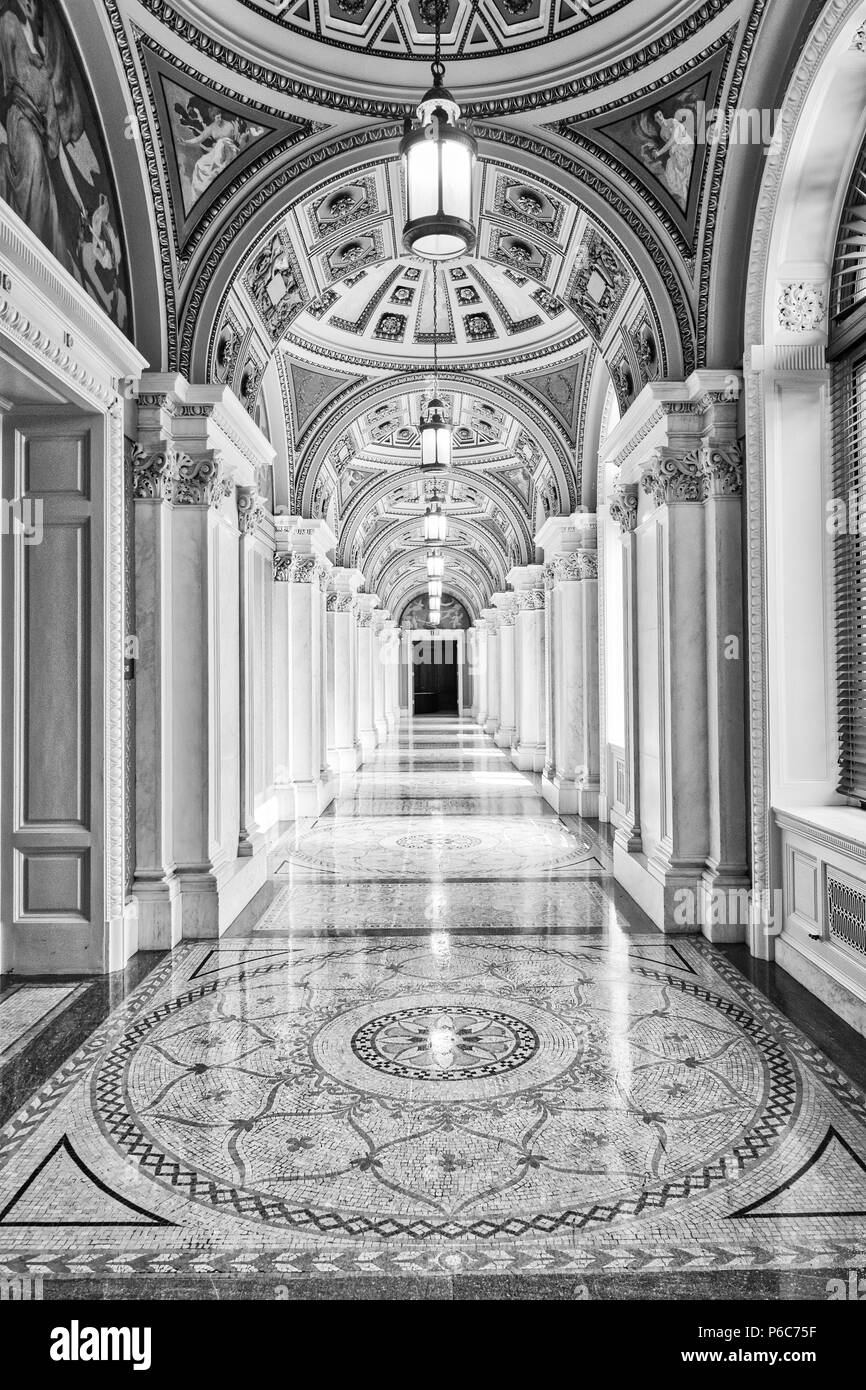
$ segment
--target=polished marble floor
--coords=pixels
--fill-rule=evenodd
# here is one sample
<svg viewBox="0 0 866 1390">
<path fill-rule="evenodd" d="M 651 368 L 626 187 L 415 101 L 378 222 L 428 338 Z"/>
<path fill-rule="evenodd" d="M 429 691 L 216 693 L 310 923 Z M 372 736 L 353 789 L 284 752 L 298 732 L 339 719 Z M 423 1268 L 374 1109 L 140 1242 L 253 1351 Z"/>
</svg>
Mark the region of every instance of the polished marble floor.
<svg viewBox="0 0 866 1390">
<path fill-rule="evenodd" d="M 526 777 L 472 725 L 430 718 L 402 728 L 342 789 L 329 813 L 293 828 L 273 855 L 272 900 L 256 922 L 215 942 L 186 943 L 160 961 L 9 1120 L 0 1134 L 0 1274 L 37 1273 L 87 1296 L 272 1296 L 275 1285 L 307 1298 L 335 1288 L 411 1297 L 520 1296 L 679 1297 L 820 1297 L 829 1276 L 866 1265 L 866 1100 L 861 1088 L 723 954 L 699 938 L 665 939 L 615 885 L 603 828 L 555 817 Z"/>
</svg>

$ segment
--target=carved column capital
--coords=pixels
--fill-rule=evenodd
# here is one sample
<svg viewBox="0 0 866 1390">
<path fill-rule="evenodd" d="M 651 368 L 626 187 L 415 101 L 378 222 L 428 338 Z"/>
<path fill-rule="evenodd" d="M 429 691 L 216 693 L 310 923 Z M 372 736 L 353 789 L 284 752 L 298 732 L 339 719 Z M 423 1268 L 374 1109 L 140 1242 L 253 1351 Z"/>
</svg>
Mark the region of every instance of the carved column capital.
<svg viewBox="0 0 866 1390">
<path fill-rule="evenodd" d="M 273 559 L 273 576 L 275 582 L 279 582 L 286 583 L 290 582 L 290 578 L 292 558 L 291 553 L 275 553 Z"/>
<path fill-rule="evenodd" d="M 361 628 L 368 629 L 373 627 L 373 612 L 368 610 L 361 610 L 358 615 L 358 627 Z"/>
<path fill-rule="evenodd" d="M 652 497 L 657 506 L 686 502 L 702 502 L 704 495 L 704 482 L 701 468 L 699 447 L 685 452 L 664 447 L 655 450 L 645 465 L 641 480 L 644 491 Z"/>
<path fill-rule="evenodd" d="M 725 496 L 738 495 L 742 492 L 743 454 L 741 446 L 735 440 L 724 443 L 706 445 L 701 449 L 700 465 L 704 480 L 705 496 Z"/>
<path fill-rule="evenodd" d="M 609 508 L 609 514 L 612 520 L 617 523 L 624 534 L 632 532 L 636 529 L 638 514 L 638 492 L 636 484 L 620 485 L 614 488 Z"/>
<path fill-rule="evenodd" d="M 176 474 L 172 481 L 171 498 L 173 505 L 203 505 L 216 508 L 231 493 L 233 486 L 232 477 L 225 468 L 222 457 L 216 453 L 208 453 L 195 457 L 178 452 Z"/>
<path fill-rule="evenodd" d="M 518 612 L 535 611 L 542 611 L 545 606 L 545 588 L 529 588 L 518 591 L 516 595 L 516 608 Z"/>
<path fill-rule="evenodd" d="M 137 500 L 165 500 L 170 497 L 172 483 L 177 473 L 177 454 L 169 445 L 162 451 L 150 452 L 138 444 L 133 444 L 130 455 L 132 474 L 133 497 Z"/>
<path fill-rule="evenodd" d="M 340 593 L 332 592 L 327 595 L 326 607 L 328 612 L 345 613 L 355 613 L 359 610 L 356 597 L 349 593 Z"/>
<path fill-rule="evenodd" d="M 554 584 L 598 579 L 598 552 L 592 549 L 581 549 L 576 551 L 556 556 L 551 563 Z"/>
<path fill-rule="evenodd" d="M 242 486 L 237 489 L 238 526 L 241 534 L 248 535 L 252 534 L 265 518 L 266 512 L 265 502 L 255 486 Z"/>
<path fill-rule="evenodd" d="M 319 585 L 327 576 L 328 570 L 317 556 L 309 554 L 292 554 L 289 578 L 290 583 Z"/>
</svg>

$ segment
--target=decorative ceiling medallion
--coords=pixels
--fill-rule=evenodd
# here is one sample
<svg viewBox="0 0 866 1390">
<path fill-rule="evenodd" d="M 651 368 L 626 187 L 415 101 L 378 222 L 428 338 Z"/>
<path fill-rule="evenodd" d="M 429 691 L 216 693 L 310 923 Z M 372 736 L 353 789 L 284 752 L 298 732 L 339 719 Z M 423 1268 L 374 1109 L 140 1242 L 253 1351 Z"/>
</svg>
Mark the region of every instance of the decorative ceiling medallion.
<svg viewBox="0 0 866 1390">
<path fill-rule="evenodd" d="M 279 23 L 284 27 L 326 44 L 385 57 L 429 62 L 432 55 L 436 0 L 403 0 L 398 5 L 389 0 L 239 0 L 246 7 Z M 450 60 L 516 52 L 558 40 L 630 6 L 637 10 L 644 0 L 551 0 L 462 0 L 449 0 L 442 21 L 442 54 Z"/>
</svg>

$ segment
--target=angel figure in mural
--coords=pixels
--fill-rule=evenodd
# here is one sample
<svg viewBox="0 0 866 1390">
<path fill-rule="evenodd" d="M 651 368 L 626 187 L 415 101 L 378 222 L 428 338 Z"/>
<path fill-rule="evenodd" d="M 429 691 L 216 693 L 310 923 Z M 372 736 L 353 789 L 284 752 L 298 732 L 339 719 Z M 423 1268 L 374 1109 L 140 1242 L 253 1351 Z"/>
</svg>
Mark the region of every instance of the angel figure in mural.
<svg viewBox="0 0 866 1390">
<path fill-rule="evenodd" d="M 40 0 L 0 0 L 0 195 L 69 273 L 125 328 L 127 316 L 126 296 L 121 288 L 121 245 L 94 143 L 98 141 L 76 69 L 70 42 L 56 9 Z"/>
<path fill-rule="evenodd" d="M 652 168 L 683 211 L 687 209 L 695 151 L 695 123 L 692 111 L 686 107 L 678 108 L 671 116 L 666 116 L 662 110 L 657 110 L 651 119 L 647 114 L 640 117 L 641 129 L 649 137 L 642 145 L 641 153 L 644 160 Z"/>
<path fill-rule="evenodd" d="M 189 94 L 184 101 L 175 101 L 174 110 L 178 124 L 180 144 L 193 150 L 201 150 L 201 154 L 195 155 L 191 171 L 182 170 L 185 186 L 184 191 L 189 206 L 205 192 L 224 169 L 230 165 L 245 147 L 265 133 L 264 128 L 253 124 L 244 118 L 234 116 Z"/>
</svg>

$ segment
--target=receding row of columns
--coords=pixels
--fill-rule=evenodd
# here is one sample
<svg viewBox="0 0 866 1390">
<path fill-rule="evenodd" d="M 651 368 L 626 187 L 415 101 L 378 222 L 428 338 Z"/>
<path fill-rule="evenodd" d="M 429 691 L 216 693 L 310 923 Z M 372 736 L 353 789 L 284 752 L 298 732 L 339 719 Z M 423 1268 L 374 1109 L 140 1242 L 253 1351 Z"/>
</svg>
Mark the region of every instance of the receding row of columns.
<svg viewBox="0 0 866 1390">
<path fill-rule="evenodd" d="M 546 562 L 513 568 L 507 577 L 512 590 L 495 594 L 472 631 L 475 658 L 472 715 L 521 770 L 541 773 L 543 795 L 558 811 L 590 817 L 598 816 L 599 779 L 597 530 L 594 516 L 577 512 L 571 517 L 549 519 L 536 538 Z"/>
</svg>

